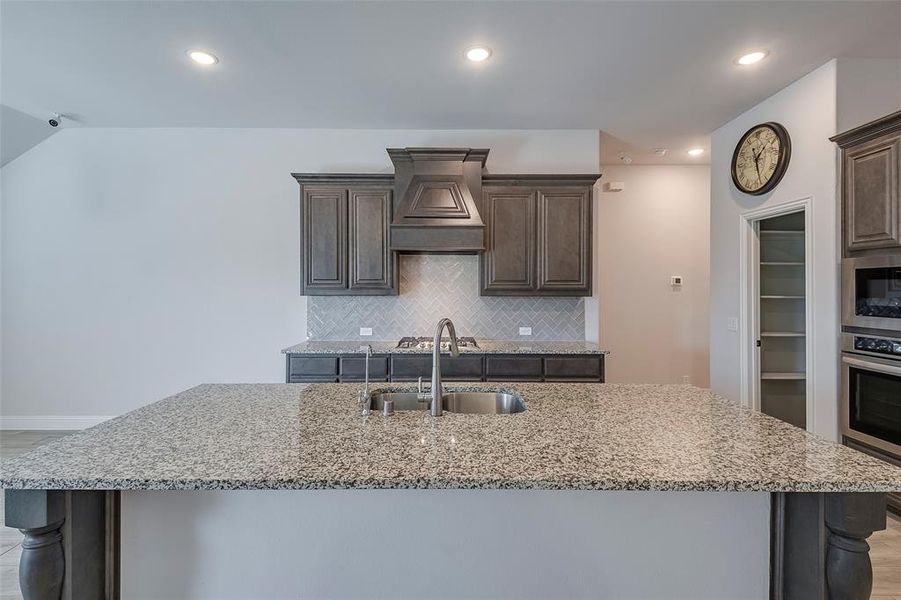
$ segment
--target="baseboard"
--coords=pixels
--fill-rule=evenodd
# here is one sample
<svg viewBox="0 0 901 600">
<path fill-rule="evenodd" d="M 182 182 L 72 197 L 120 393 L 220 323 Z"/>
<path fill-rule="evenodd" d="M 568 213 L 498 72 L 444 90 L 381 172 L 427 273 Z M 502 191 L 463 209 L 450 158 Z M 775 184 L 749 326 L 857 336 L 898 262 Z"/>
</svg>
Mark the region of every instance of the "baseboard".
<svg viewBox="0 0 901 600">
<path fill-rule="evenodd" d="M 113 418 L 112 416 L 27 416 L 1 415 L 0 420 L 0 430 L 79 430 L 88 428 Z"/>
</svg>

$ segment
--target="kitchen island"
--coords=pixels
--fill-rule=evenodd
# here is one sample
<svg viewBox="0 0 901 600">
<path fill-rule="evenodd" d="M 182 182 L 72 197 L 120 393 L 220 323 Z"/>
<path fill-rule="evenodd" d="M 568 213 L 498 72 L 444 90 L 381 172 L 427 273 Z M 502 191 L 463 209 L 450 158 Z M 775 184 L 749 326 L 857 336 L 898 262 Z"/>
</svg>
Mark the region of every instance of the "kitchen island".
<svg viewBox="0 0 901 600">
<path fill-rule="evenodd" d="M 4 463 L 0 483 L 6 490 L 7 524 L 26 530 L 25 579 L 37 586 L 120 586 L 124 598 L 404 597 L 867 598 L 869 566 L 865 538 L 884 525 L 885 492 L 901 490 L 901 470 L 688 385 L 448 384 L 449 389 L 505 390 L 522 396 L 527 410 L 513 415 L 445 414 L 437 419 L 420 410 L 358 416 L 358 384 L 275 384 L 201 385 Z M 379 389 L 410 388 L 381 383 Z"/>
</svg>

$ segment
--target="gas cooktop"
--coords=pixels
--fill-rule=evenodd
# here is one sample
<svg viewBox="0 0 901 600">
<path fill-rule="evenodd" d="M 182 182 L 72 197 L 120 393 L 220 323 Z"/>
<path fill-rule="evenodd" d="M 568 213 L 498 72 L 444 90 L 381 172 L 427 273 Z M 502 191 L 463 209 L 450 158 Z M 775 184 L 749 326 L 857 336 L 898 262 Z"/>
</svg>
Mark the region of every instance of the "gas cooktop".
<svg viewBox="0 0 901 600">
<path fill-rule="evenodd" d="M 397 343 L 397 348 L 410 349 L 418 349 L 431 350 L 434 346 L 434 339 L 427 337 L 404 337 Z M 478 346 L 474 337 L 457 337 L 458 348 L 468 347 L 477 348 Z M 449 350 L 450 346 L 450 338 L 442 338 L 440 344 L 441 350 Z"/>
</svg>

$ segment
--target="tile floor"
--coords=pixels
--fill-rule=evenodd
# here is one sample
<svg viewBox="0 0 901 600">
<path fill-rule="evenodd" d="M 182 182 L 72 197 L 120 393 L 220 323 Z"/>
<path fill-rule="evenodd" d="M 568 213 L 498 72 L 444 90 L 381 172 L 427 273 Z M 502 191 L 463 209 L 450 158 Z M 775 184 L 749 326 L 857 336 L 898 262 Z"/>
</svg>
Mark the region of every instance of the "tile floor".
<svg viewBox="0 0 901 600">
<path fill-rule="evenodd" d="M 890 514 L 887 530 L 875 533 L 870 539 L 871 555 L 874 572 L 874 584 L 872 600 L 901 600 L 901 519 Z M 0 527 L 0 600 L 19 599 L 17 568 L 22 536 L 16 529 Z M 65 435 L 70 432 L 55 431 L 51 432 L 27 431 L 1 431 L 0 436 L 0 459 L 12 457 Z M 0 526 L 3 520 L 3 498 L 0 494 Z"/>
</svg>

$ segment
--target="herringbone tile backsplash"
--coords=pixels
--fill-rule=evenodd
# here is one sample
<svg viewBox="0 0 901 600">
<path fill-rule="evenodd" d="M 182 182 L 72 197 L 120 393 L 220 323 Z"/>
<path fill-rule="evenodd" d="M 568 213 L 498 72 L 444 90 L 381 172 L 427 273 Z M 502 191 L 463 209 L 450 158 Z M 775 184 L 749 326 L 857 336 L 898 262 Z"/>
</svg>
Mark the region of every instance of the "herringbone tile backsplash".
<svg viewBox="0 0 901 600">
<path fill-rule="evenodd" d="M 393 341 L 403 336 L 432 336 L 438 320 L 443 317 L 452 318 L 459 336 L 470 336 L 483 339 L 511 340 L 522 339 L 518 331 L 520 326 L 532 327 L 532 340 L 555 340 L 580 341 L 584 339 L 584 302 L 582 298 L 531 298 L 478 296 L 479 278 L 478 257 L 473 255 L 400 255 L 400 292 L 398 296 L 341 297 L 313 296 L 307 297 L 307 319 L 308 337 L 312 340 L 360 340 L 359 327 L 372 327 L 373 335 L 365 339 Z"/>
</svg>

